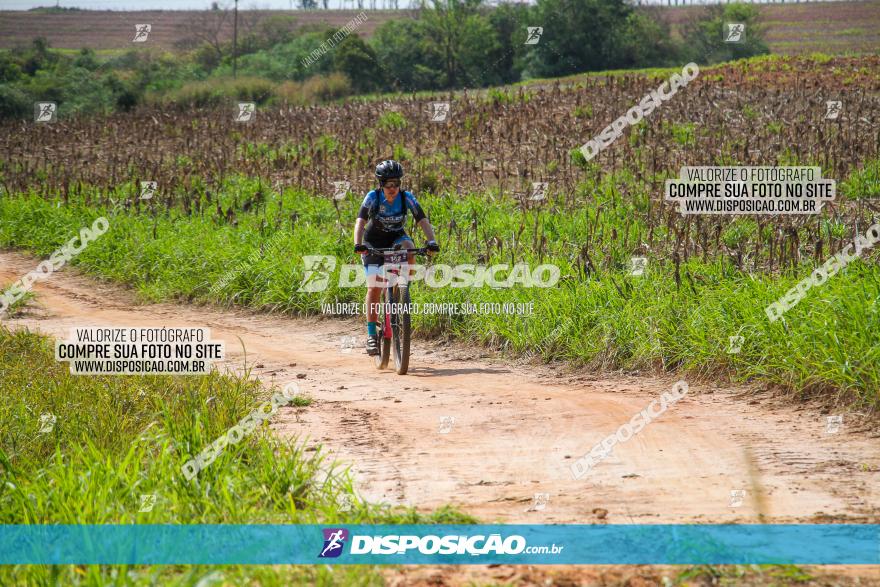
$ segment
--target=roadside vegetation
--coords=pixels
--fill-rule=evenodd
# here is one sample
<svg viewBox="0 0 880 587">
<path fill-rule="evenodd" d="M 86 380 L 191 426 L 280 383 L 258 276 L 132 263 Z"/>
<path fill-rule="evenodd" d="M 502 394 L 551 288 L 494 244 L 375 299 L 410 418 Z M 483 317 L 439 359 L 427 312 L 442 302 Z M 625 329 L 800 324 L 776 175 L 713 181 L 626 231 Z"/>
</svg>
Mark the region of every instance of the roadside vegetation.
<svg viewBox="0 0 880 587">
<path fill-rule="evenodd" d="M 715 253 L 682 257 L 677 246 L 678 229 L 648 225 L 633 212 L 646 205 L 648 195 L 632 178 L 610 175 L 563 198 L 554 197 L 542 207 L 526 206 L 523 201 L 495 194 L 423 195 L 422 200 L 445 248 L 436 264 L 557 264 L 563 278 L 553 288 L 464 288 L 415 286 L 415 303 L 533 303 L 534 315 L 415 316 L 414 327 L 424 335 L 454 337 L 487 345 L 520 356 L 536 356 L 604 369 L 660 369 L 775 383 L 800 394 L 824 393 L 875 408 L 880 402 L 880 349 L 876 328 L 880 282 L 876 250 L 868 251 L 772 324 L 763 311 L 832 254 L 869 226 L 868 220 L 848 224 L 825 221 L 795 229 L 792 239 L 825 241 L 823 255 L 778 259 L 784 249 L 767 248 L 771 234 L 750 218 L 734 219 L 717 237 L 724 246 Z M 334 255 L 341 263 L 358 263 L 351 249 L 351 223 L 360 201 L 350 197 L 341 203 L 303 191 L 289 190 L 281 194 L 270 193 L 257 209 L 234 208 L 234 224 L 205 205 L 202 213 L 150 208 L 111 217 L 110 230 L 77 257 L 78 264 L 94 275 L 130 285 L 146 299 L 235 304 L 294 314 L 318 314 L 325 303 L 362 301 L 363 288 L 338 288 L 339 266 L 332 274 L 326 292 L 297 292 L 304 279 L 303 255 Z M 35 196 L 0 200 L 0 245 L 25 247 L 45 257 L 82 226 L 108 210 L 70 201 L 64 207 Z M 235 206 L 238 194 L 256 189 L 258 180 L 239 178 L 219 187 L 223 206 Z M 644 255 L 649 262 L 643 276 L 630 275 L 631 257 Z M 730 337 L 743 336 L 742 349 L 730 353 Z M 229 280 L 224 275 L 247 258 L 254 258 Z M 591 246 L 573 250 L 570 244 L 587 241 Z M 278 246 L 264 246 L 273 237 Z"/>
<path fill-rule="evenodd" d="M 539 77 L 563 76 L 586 71 L 680 65 L 687 62 L 714 63 L 768 52 L 758 20 L 758 9 L 751 5 L 731 4 L 708 7 L 672 35 L 665 22 L 620 0 L 541 0 L 536 4 L 504 4 L 491 8 L 479 0 L 430 0 L 414 17 L 384 22 L 368 40 L 351 33 L 314 63 L 303 61 L 337 32 L 329 28 L 295 27 L 295 16 L 276 15 L 264 20 L 241 38 L 237 51 L 237 80 L 234 76 L 232 45 L 217 36 L 228 16 L 224 10 L 204 11 L 188 28 L 189 34 L 174 52 L 160 52 L 143 45 L 127 50 L 100 54 L 85 48 L 76 53 L 51 49 L 44 38 L 35 38 L 30 46 L 0 51 L 0 118 L 28 118 L 36 101 L 56 101 L 62 118 L 80 114 L 128 111 L 142 104 L 166 107 L 213 106 L 237 100 L 255 101 L 259 106 L 274 103 L 306 104 L 371 93 L 479 88 Z M 723 22 L 746 22 L 750 34 L 743 44 L 723 43 Z M 538 43 L 526 45 L 529 26 L 543 26 Z"/>
<path fill-rule="evenodd" d="M 269 392 L 260 388 L 260 381 L 220 374 L 188 377 L 164 376 L 71 376 L 66 364 L 55 362 L 52 341 L 29 332 L 0 329 L 0 393 L 4 398 L 0 419 L 0 524 L 269 524 L 330 523 L 473 523 L 473 519 L 446 508 L 429 515 L 379 504 L 369 504 L 358 498 L 345 467 L 330 461 L 321 449 L 309 448 L 297 439 L 280 441 L 266 424 L 236 445 L 230 445 L 190 482 L 184 479 L 179 467 L 257 407 Z M 375 568 L 345 567 L 197 566 L 193 567 L 7 566 L 0 568 L 0 584 L 112 584 L 120 585 L 193 584 L 206 577 L 232 584 L 257 583 L 262 585 L 315 584 L 382 584 Z M 154 496 L 145 508 L 141 495 Z"/>
<path fill-rule="evenodd" d="M 304 278 L 303 255 L 333 255 L 341 263 L 356 263 L 350 232 L 362 194 L 374 185 L 370 172 L 377 159 L 396 158 L 408 169 L 404 188 L 415 190 L 435 226 L 444 249 L 436 264 L 557 264 L 562 280 L 554 288 L 414 288 L 416 302 L 533 303 L 534 315 L 415 316 L 419 333 L 473 341 L 522 357 L 557 360 L 604 369 L 656 369 L 764 381 L 802 395 L 813 394 L 870 407 L 878 406 L 877 268 L 877 247 L 869 250 L 772 324 L 763 310 L 879 219 L 875 209 L 880 154 L 866 114 L 876 107 L 875 86 L 877 57 L 841 58 L 817 55 L 803 58 L 758 57 L 708 69 L 684 91 L 700 97 L 674 99 L 588 163 L 577 148 L 668 76 L 669 70 L 573 77 L 552 86 L 497 87 L 453 102 L 453 119 L 442 125 L 428 121 L 421 99 L 397 99 L 259 113 L 256 121 L 243 125 L 217 109 L 155 110 L 108 117 L 103 125 L 87 119 L 24 127 L 7 120 L 0 171 L 0 245 L 29 249 L 45 257 L 100 214 L 111 215 L 111 229 L 76 258 L 81 267 L 95 275 L 132 286 L 146 299 L 241 305 L 294 314 L 320 314 L 322 303 L 362 301 L 362 288 L 337 288 L 337 272 L 324 293 L 297 292 Z M 665 181 L 685 165 L 814 165 L 839 183 L 837 201 L 814 217 L 684 217 L 660 200 Z M 843 116 L 826 121 L 825 104 L 803 93 L 779 94 L 806 81 L 825 92 L 848 88 Z M 333 198 L 332 181 L 350 179 L 352 187 L 342 200 Z M 140 181 L 150 179 L 160 186 L 150 200 L 139 197 Z M 530 197 L 534 181 L 548 182 L 544 200 Z M 633 257 L 646 258 L 645 274 L 630 275 Z M 729 352 L 731 337 L 743 337 L 739 352 Z"/>
</svg>

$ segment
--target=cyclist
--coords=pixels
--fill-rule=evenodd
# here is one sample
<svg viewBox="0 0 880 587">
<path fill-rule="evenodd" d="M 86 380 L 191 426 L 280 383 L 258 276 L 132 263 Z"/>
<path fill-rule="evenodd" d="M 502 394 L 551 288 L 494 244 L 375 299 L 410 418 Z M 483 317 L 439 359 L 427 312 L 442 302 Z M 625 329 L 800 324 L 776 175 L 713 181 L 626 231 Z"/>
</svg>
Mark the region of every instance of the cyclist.
<svg viewBox="0 0 880 587">
<path fill-rule="evenodd" d="M 367 254 L 368 248 L 393 248 L 399 244 L 401 248 L 410 249 L 415 248 L 412 240 L 405 232 L 406 211 L 411 211 L 416 222 L 428 239 L 426 245 L 431 256 L 441 249 L 435 239 L 433 227 L 413 194 L 400 188 L 404 171 L 401 164 L 393 160 L 384 160 L 376 166 L 375 174 L 380 187 L 369 192 L 363 201 L 355 223 L 354 234 L 355 252 L 362 255 L 368 282 L 368 288 L 366 298 L 368 335 L 366 345 L 367 355 L 379 355 L 378 313 L 377 307 L 383 287 L 372 276 L 381 275 L 384 256 Z M 408 263 L 412 264 L 414 255 L 409 255 Z"/>
</svg>

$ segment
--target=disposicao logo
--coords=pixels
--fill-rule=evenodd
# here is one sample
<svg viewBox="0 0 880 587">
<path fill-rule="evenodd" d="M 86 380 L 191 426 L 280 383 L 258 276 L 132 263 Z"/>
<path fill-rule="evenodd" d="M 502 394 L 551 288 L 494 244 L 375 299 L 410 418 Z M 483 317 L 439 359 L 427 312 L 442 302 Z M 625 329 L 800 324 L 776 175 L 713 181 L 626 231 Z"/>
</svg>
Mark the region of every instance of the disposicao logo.
<svg viewBox="0 0 880 587">
<path fill-rule="evenodd" d="M 565 546 L 555 544 L 536 546 L 528 546 L 525 537 L 518 535 L 503 536 L 497 533 L 476 535 L 430 535 L 422 536 L 409 534 L 395 535 L 370 535 L 350 534 L 348 530 L 340 528 L 323 529 L 324 543 L 319 558 L 337 558 L 344 552 L 346 542 L 350 540 L 349 555 L 469 555 L 473 556 L 526 555 L 559 555 Z"/>
<path fill-rule="evenodd" d="M 323 548 L 318 558 L 335 558 L 341 555 L 344 549 L 345 542 L 349 536 L 349 530 L 340 528 L 331 528 L 322 530 L 324 538 Z"/>
</svg>

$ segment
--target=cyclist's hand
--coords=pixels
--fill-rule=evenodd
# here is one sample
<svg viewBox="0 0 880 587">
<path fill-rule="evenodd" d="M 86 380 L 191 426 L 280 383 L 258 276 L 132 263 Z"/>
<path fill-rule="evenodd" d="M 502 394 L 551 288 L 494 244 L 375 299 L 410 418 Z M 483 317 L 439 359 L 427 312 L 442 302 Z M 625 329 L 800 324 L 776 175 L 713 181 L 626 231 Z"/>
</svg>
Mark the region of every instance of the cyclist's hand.
<svg viewBox="0 0 880 587">
<path fill-rule="evenodd" d="M 361 254 L 365 253 L 369 250 L 368 249 L 367 245 L 362 244 L 359 244 L 355 245 L 354 249 L 356 253 L 361 253 Z"/>
<path fill-rule="evenodd" d="M 432 256 L 440 252 L 440 248 L 439 244 L 435 241 L 429 241 L 425 244 L 428 251 L 429 256 Z"/>
</svg>

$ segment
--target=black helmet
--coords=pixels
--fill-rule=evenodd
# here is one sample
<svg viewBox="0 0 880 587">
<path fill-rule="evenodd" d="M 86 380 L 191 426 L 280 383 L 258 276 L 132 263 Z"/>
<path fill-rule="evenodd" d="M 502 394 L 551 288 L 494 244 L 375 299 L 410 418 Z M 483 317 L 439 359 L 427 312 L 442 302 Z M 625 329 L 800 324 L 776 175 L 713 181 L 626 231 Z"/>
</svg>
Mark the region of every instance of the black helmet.
<svg viewBox="0 0 880 587">
<path fill-rule="evenodd" d="M 375 174 L 379 181 L 383 182 L 388 179 L 398 179 L 403 177 L 404 173 L 402 165 L 396 161 L 392 160 L 386 160 L 379 163 L 376 168 Z"/>
</svg>

